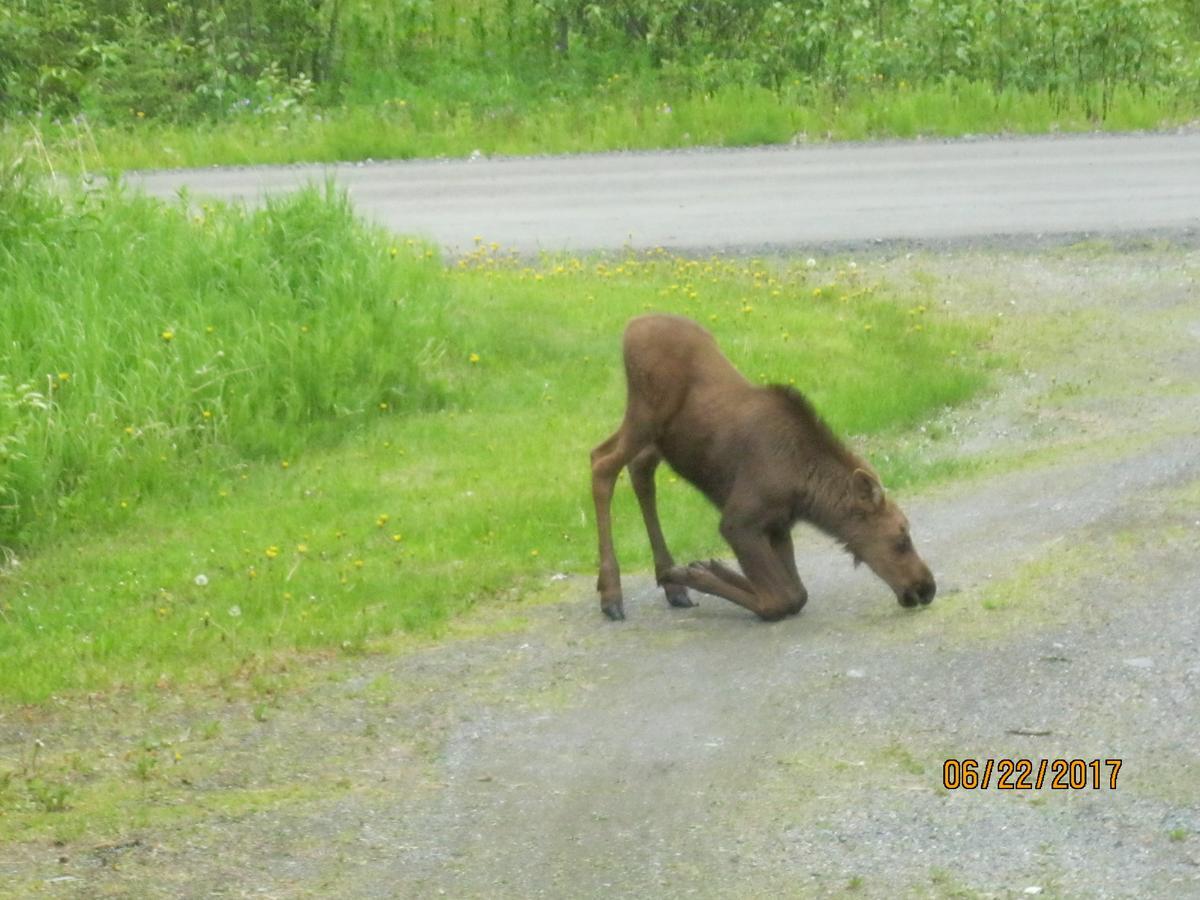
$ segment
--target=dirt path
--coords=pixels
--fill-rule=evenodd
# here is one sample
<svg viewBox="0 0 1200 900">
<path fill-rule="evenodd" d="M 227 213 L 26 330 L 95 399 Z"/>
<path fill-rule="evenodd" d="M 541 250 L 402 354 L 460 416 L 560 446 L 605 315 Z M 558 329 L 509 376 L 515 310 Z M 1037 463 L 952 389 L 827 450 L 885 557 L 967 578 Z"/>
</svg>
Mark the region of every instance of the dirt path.
<svg viewBox="0 0 1200 900">
<path fill-rule="evenodd" d="M 1200 481 L 1200 252 L 1159 247 L 1116 253 L 1080 250 L 1044 255 L 969 254 L 871 261 L 866 266 L 889 282 L 925 286 L 934 302 L 999 314 L 998 344 L 1022 362 L 996 395 L 947 415 L 907 443 L 930 458 L 985 462 L 976 475 L 901 498 L 943 591 L 926 611 L 902 611 L 881 585 L 819 537 L 803 535 L 797 554 L 812 600 L 799 618 L 768 627 L 724 601 L 704 598 L 695 610 L 671 610 L 644 576 L 627 577 L 627 623 L 603 621 L 586 577 L 568 580 L 561 601 L 482 612 L 477 635 L 418 651 L 338 663 L 300 695 L 286 695 L 258 722 L 249 702 L 213 707 L 196 700 L 143 711 L 137 734 L 155 727 L 185 759 L 148 782 L 144 819 L 119 825 L 102 845 L 81 835 L 0 848 L 0 889 L 68 896 L 463 897 L 858 897 L 1200 897 Z M 1091 790 L 944 790 L 941 769 L 947 758 L 1122 759 L 1116 790 Z M 120 750 L 133 739 L 126 711 L 106 709 L 24 725 L 21 736 Z M 198 736 L 209 719 L 221 723 L 216 735 Z M 180 789 L 179 771 L 200 772 Z"/>
</svg>

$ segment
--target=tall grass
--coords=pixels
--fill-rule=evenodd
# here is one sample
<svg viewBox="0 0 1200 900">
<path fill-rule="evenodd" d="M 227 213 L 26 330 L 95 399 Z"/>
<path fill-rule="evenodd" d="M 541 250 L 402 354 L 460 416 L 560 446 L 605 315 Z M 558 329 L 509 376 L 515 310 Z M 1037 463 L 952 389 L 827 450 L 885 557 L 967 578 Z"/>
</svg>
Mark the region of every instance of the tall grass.
<svg viewBox="0 0 1200 900">
<path fill-rule="evenodd" d="M 0 565 L 0 697 L 37 702 L 56 692 L 227 682 L 304 651 L 360 651 L 395 631 L 436 633 L 451 616 L 483 600 L 539 588 L 552 573 L 587 571 L 595 564 L 586 451 L 616 427 L 624 400 L 618 337 L 628 317 L 653 309 L 689 314 L 711 328 L 736 364 L 755 380 L 794 383 L 845 433 L 877 433 L 908 427 L 986 384 L 985 329 L 926 308 L 921 297 L 895 297 L 859 269 L 781 261 L 637 256 L 548 258 L 531 266 L 487 245 L 447 270 L 431 252 L 360 224 L 336 193 L 315 189 L 252 213 L 235 206 L 191 210 L 114 192 L 65 200 L 27 194 L 9 200 L 0 251 L 3 306 L 0 413 L 15 442 L 1 448 L 9 565 Z M 666 471 L 661 477 L 664 525 L 681 558 L 719 551 L 715 515 L 695 493 Z M 649 560 L 631 495 L 617 501 L 617 539 L 631 572 Z"/>
<path fill-rule="evenodd" d="M 422 247 L 404 246 L 402 263 L 386 237 L 356 220 L 343 196 L 316 187 L 253 211 L 221 206 L 165 205 L 114 189 L 64 199 L 21 185 L 14 176 L 0 190 L 0 292 L 0 421 L 5 425 L 0 454 L 0 545 L 18 544 L 53 531 L 57 519 L 86 511 L 89 521 L 104 507 L 158 492 L 163 484 L 236 459 L 286 456 L 383 410 L 413 411 L 440 407 L 447 391 L 440 372 L 438 328 L 445 311 L 445 287 L 437 260 Z"/>
<path fill-rule="evenodd" d="M 81 121 L 56 122 L 47 118 L 0 126 L 0 153 L 26 157 L 53 171 L 89 171 L 349 160 L 505 154 L 510 155 L 707 146 L 741 146 L 814 141 L 998 133 L 1021 134 L 1082 131 L 1155 129 L 1188 122 L 1200 116 L 1199 105 L 1168 90 L 1115 87 L 1107 116 L 1099 121 L 1090 111 L 1096 98 L 1086 93 L 1065 98 L 1045 92 L 997 91 L 987 84 L 956 81 L 923 86 L 897 85 L 855 90 L 839 96 L 796 85 L 779 92 L 751 86 L 731 85 L 701 94 L 682 93 L 651 81 L 629 86 L 618 79 L 591 95 L 569 101 L 522 102 L 497 108 L 483 103 L 465 103 L 447 110 L 440 96 L 417 89 L 391 95 L 374 106 L 346 106 L 313 113 L 300 110 L 280 116 L 251 117 L 184 125 L 161 122 L 92 127 Z"/>
</svg>

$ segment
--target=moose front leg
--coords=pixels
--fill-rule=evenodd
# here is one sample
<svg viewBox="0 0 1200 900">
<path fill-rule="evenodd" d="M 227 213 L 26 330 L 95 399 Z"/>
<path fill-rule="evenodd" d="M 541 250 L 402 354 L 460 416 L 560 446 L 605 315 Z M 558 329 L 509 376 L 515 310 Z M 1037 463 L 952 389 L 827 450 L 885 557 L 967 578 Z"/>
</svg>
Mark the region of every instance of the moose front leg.
<svg viewBox="0 0 1200 900">
<path fill-rule="evenodd" d="M 690 588 L 699 592 L 723 598 L 757 613 L 757 601 L 752 587 L 744 578 L 745 588 L 725 578 L 712 566 L 711 562 L 694 562 L 684 566 L 674 566 L 660 577 L 661 584 Z"/>
<path fill-rule="evenodd" d="M 666 580 L 730 600 L 769 621 L 778 620 L 802 607 L 807 594 L 794 571 L 786 566 L 768 534 L 760 529 L 739 526 L 723 522 L 722 531 L 736 555 L 745 575 L 741 575 L 714 561 L 675 568 L 668 572 Z"/>
<path fill-rule="evenodd" d="M 799 593 L 794 597 L 792 606 L 789 610 L 789 614 L 799 613 L 806 603 L 808 598 L 807 591 L 799 575 L 796 563 L 794 546 L 790 530 L 783 530 L 772 534 L 770 538 L 772 546 L 784 567 L 788 572 L 795 586 L 799 588 Z"/>
<path fill-rule="evenodd" d="M 747 578 L 740 573 L 726 566 L 716 559 L 711 559 L 706 563 L 699 563 L 704 567 L 728 583 L 744 591 L 753 592 L 753 587 Z"/>
</svg>

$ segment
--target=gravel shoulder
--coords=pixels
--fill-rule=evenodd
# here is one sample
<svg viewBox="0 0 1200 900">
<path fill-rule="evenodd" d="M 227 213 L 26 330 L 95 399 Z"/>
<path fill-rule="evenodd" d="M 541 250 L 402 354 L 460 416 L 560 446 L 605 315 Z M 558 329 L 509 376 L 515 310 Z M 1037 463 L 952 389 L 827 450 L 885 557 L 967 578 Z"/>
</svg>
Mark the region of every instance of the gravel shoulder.
<svg viewBox="0 0 1200 900">
<path fill-rule="evenodd" d="M 797 530 L 799 566 L 812 598 L 803 615 L 768 626 L 728 603 L 703 597 L 695 610 L 671 610 L 645 575 L 626 575 L 627 623 L 603 620 L 587 576 L 553 583 L 542 598 L 482 611 L 441 644 L 316 665 L 303 691 L 283 692 L 260 717 L 253 702 L 177 698 L 134 711 L 107 705 L 0 717 L 0 755 L 13 756 L 40 738 L 53 753 L 93 756 L 96 779 L 125 767 L 149 734 L 165 749 L 133 812 L 105 826 L 106 838 L 68 834 L 0 846 L 0 895 L 179 897 L 227 896 L 698 897 L 1175 897 L 1200 896 L 1200 591 L 1200 251 L 1158 244 L 1120 249 L 1089 246 L 1044 253 L 965 252 L 874 258 L 861 264 L 886 282 L 921 287 L 936 304 L 997 316 L 997 345 L 1021 363 L 995 393 L 912 434 L 870 449 L 979 463 L 970 476 L 899 497 L 942 590 L 928 610 L 903 611 L 881 584 L 817 535 Z M 948 759 L 1122 759 L 1116 790 L 945 790 L 941 768 Z M 627 573 L 649 563 L 624 557 Z"/>
</svg>

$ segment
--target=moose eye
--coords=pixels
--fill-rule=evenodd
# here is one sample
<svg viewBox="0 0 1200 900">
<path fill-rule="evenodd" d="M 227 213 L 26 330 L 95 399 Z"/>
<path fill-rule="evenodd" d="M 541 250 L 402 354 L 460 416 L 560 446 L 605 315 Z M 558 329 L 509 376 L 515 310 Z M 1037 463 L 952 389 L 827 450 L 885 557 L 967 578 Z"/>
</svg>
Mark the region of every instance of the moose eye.
<svg viewBox="0 0 1200 900">
<path fill-rule="evenodd" d="M 913 547 L 910 537 L 906 533 L 899 538 L 894 545 L 894 549 L 897 554 L 905 554 L 912 551 Z"/>
</svg>

